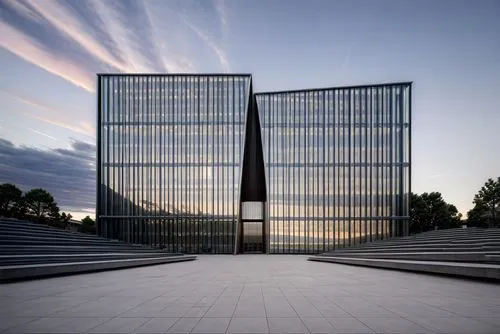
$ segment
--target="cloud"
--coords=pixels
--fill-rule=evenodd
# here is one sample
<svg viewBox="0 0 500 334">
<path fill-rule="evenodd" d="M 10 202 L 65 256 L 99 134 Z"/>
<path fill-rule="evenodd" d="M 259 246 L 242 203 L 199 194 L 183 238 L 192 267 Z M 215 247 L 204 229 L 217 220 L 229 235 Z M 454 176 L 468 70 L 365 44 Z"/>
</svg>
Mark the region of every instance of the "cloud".
<svg viewBox="0 0 500 334">
<path fill-rule="evenodd" d="M 60 120 L 60 119 L 46 117 L 34 115 L 28 112 L 24 112 L 22 111 L 23 114 L 29 117 L 31 117 L 43 122 L 57 126 L 77 133 L 91 137 L 95 137 L 95 130 L 90 132 L 88 128 L 83 128 L 76 126 L 70 124 Z"/>
<path fill-rule="evenodd" d="M 19 92 L 16 94 L 4 89 L 0 89 L 0 93 L 1 92 L 16 100 L 21 102 L 27 105 L 33 106 L 40 109 L 47 111 L 51 113 L 61 113 L 61 111 L 57 110 L 54 108 L 49 106 L 44 103 L 32 98 L 28 98 L 24 96 L 20 96 Z"/>
<path fill-rule="evenodd" d="M 88 91 L 93 92 L 95 88 L 95 76 L 81 64 L 77 63 L 69 57 L 61 57 L 35 39 L 14 27 L 9 25 L 5 21 L 0 21 L 0 46 L 17 55 L 25 60 L 38 66 L 43 69 L 64 79 Z"/>
<path fill-rule="evenodd" d="M 26 129 L 32 132 L 45 137 L 51 139 L 55 141 L 57 141 L 57 139 L 56 138 L 45 133 L 28 127 Z"/>
<path fill-rule="evenodd" d="M 90 123 L 86 122 L 80 122 L 79 126 L 74 125 L 69 121 L 64 119 L 67 115 L 67 113 L 63 111 L 50 106 L 45 103 L 32 98 L 29 98 L 15 94 L 9 91 L 0 89 L 0 92 L 4 93 L 10 97 L 19 101 L 27 105 L 32 106 L 38 109 L 49 112 L 49 115 L 34 115 L 33 113 L 25 111 L 19 111 L 25 115 L 34 118 L 43 122 L 58 126 L 90 137 L 94 137 L 96 130 Z"/>
<path fill-rule="evenodd" d="M 60 149 L 44 150 L 21 146 L 15 146 L 12 142 L 0 138 L 0 177 L 0 183 L 12 183 L 18 185 L 24 192 L 34 188 L 44 188 L 53 195 L 61 209 L 65 211 L 88 211 L 95 207 L 96 178 L 95 161 L 95 145 L 75 140 L 71 144 L 71 149 Z"/>
<path fill-rule="evenodd" d="M 173 70 L 188 66 L 192 63 L 185 56 L 180 56 L 170 52 L 166 58 L 161 54 L 152 23 L 151 16 L 145 4 L 138 0 L 108 1 L 49 1 L 23 0 L 13 1 L 9 0 L 0 2 L 2 17 L 0 24 L 0 46 L 29 62 L 90 92 L 95 92 L 96 73 L 117 72 L 163 72 L 168 69 Z"/>
<path fill-rule="evenodd" d="M 73 9 L 56 1 L 47 1 L 43 2 L 38 0 L 37 1 L 27 0 L 27 2 L 33 8 L 57 29 L 63 32 L 78 44 L 90 54 L 100 61 L 113 67 L 120 71 L 126 72 L 132 70 L 127 62 L 117 58 L 109 52 L 109 49 L 96 40 L 93 34 L 94 25 L 88 25 L 89 21 L 78 17 Z"/>
<path fill-rule="evenodd" d="M 230 72 L 230 65 L 226 54 L 223 48 L 218 45 L 212 38 L 191 22 L 189 21 L 185 15 L 181 14 L 181 18 L 185 25 L 187 25 L 199 38 L 205 42 L 208 46 L 217 56 L 222 67 L 225 72 Z"/>
<path fill-rule="evenodd" d="M 95 7 L 97 12 L 110 35 L 117 44 L 122 53 L 126 54 L 132 68 L 130 72 L 160 72 L 165 70 L 161 57 L 158 53 L 156 40 L 154 40 L 152 23 L 146 5 L 141 1 L 128 0 L 118 1 L 105 1 L 95 0 L 91 2 Z"/>
<path fill-rule="evenodd" d="M 214 5 L 217 12 L 219 16 L 222 30 L 223 30 L 223 34 L 226 34 L 229 28 L 227 10 L 224 0 L 214 0 Z"/>
<path fill-rule="evenodd" d="M 25 18 L 39 23 L 42 23 L 44 20 L 42 16 L 28 4 L 18 0 L 4 0 L 4 4 L 7 5 L 13 9 Z"/>
</svg>

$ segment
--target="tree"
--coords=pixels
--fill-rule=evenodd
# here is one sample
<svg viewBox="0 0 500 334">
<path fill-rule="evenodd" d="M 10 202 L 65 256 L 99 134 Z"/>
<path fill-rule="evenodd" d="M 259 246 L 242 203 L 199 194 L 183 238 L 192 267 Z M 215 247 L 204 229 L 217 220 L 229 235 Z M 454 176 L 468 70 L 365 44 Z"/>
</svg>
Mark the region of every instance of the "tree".
<svg viewBox="0 0 500 334">
<path fill-rule="evenodd" d="M 437 228 L 443 229 L 450 228 L 455 228 L 461 226 L 461 214 L 460 216 L 457 209 L 454 205 L 446 203 L 439 192 L 433 192 L 429 193 L 424 193 L 421 195 L 411 193 L 410 214 L 410 233 L 418 233 L 428 231 Z"/>
<path fill-rule="evenodd" d="M 86 233 L 91 233 L 95 234 L 96 233 L 95 228 L 95 222 L 90 216 L 86 216 L 81 222 L 82 222 L 82 224 L 80 228 L 80 231 Z"/>
<path fill-rule="evenodd" d="M 22 192 L 16 185 L 10 184 L 5 183 L 0 185 L 0 215 L 5 215 L 3 216 L 11 217 L 15 215 L 16 209 L 22 200 Z"/>
<path fill-rule="evenodd" d="M 24 205 L 26 212 L 27 216 L 34 218 L 37 222 L 42 223 L 48 223 L 49 220 L 57 220 L 59 217 L 59 208 L 55 202 L 51 194 L 45 190 L 40 188 L 36 188 L 29 191 L 24 197 Z"/>
<path fill-rule="evenodd" d="M 489 227 L 499 226 L 500 220 L 500 177 L 495 180 L 490 178 L 478 192 L 474 197 L 473 203 L 475 207 L 468 212 L 468 226 Z"/>
<path fill-rule="evenodd" d="M 69 222 L 72 218 L 72 215 L 68 213 L 62 212 L 61 214 L 57 214 L 59 215 L 48 224 L 61 228 L 65 228 L 68 226 Z"/>
</svg>

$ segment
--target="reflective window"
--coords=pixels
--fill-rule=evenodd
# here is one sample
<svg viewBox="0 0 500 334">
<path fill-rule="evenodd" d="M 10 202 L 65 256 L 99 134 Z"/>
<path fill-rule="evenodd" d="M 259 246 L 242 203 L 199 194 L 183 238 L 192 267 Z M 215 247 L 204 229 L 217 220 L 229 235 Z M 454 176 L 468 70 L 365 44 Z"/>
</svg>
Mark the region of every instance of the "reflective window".
<svg viewBox="0 0 500 334">
<path fill-rule="evenodd" d="M 98 175 L 100 187 L 98 199 L 99 233 L 104 236 L 129 242 L 146 244 L 174 252 L 198 253 L 202 252 L 221 253 L 232 253 L 233 249 L 235 225 L 238 213 L 240 169 L 246 109 L 249 96 L 250 76 L 213 75 L 100 75 L 99 80 L 99 152 L 100 166 Z"/>
<path fill-rule="evenodd" d="M 403 233 L 403 224 L 408 218 L 409 170 L 409 134 L 410 84 L 367 87 L 257 94 L 258 109 L 262 123 L 264 156 L 267 176 L 270 251 L 274 253 L 316 253 Z"/>
</svg>

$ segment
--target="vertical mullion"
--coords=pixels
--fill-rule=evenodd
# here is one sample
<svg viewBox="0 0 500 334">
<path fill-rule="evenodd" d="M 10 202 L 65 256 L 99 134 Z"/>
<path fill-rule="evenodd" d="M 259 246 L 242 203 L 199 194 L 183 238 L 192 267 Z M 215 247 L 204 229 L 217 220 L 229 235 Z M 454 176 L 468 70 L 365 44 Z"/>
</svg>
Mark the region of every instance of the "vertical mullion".
<svg viewBox="0 0 500 334">
<path fill-rule="evenodd" d="M 204 233 L 206 234 L 205 241 L 207 246 L 208 246 L 211 235 L 208 234 L 210 218 L 211 211 L 209 209 L 210 202 L 209 199 L 209 181 L 208 174 L 209 162 L 208 160 L 210 155 L 209 154 L 210 129 L 209 114 L 209 91 L 210 93 L 209 84 L 210 78 L 206 77 L 204 82 L 206 87 L 204 96 L 206 104 L 205 107 L 205 124 L 206 134 L 204 138 L 205 150 L 205 159 L 204 163 L 205 183 L 204 195 L 205 205 L 205 212 L 203 225 Z M 208 251 L 208 249 L 205 250 Z"/>
<path fill-rule="evenodd" d="M 172 130 L 171 111 L 170 104 L 172 99 L 170 90 L 171 84 L 171 76 L 167 76 L 164 80 L 163 84 L 164 88 L 163 92 L 164 98 L 164 114 L 166 127 L 165 128 L 165 147 L 164 149 L 166 169 L 165 181 L 166 195 L 166 205 L 165 212 L 167 216 L 166 221 L 165 233 L 166 241 L 165 241 L 168 251 L 172 251 L 172 244 L 171 239 L 172 235 L 171 230 L 171 198 L 170 194 L 172 189 L 172 182 L 170 182 L 172 173 L 171 167 L 172 161 L 172 151 L 171 153 L 172 141 L 171 136 Z"/>
<path fill-rule="evenodd" d="M 284 125 L 283 132 L 285 144 L 284 158 L 285 174 L 284 172 L 285 179 L 284 177 L 286 195 L 284 203 L 284 207 L 285 217 L 284 222 L 287 228 L 287 235 L 286 246 L 284 252 L 290 253 L 291 232 L 290 227 L 291 218 L 290 217 L 290 208 L 289 204 L 290 192 L 290 181 L 291 177 L 289 161 L 290 161 L 289 155 L 290 155 L 289 131 L 290 127 L 289 114 L 289 94 L 284 94 Z"/>
<path fill-rule="evenodd" d="M 305 205 L 304 210 L 304 252 L 308 254 L 309 246 L 308 234 L 309 226 L 309 220 L 308 222 L 309 214 L 308 206 L 309 192 L 309 168 L 308 164 L 309 160 L 309 129 L 308 114 L 307 93 L 303 93 L 303 97 L 304 105 L 303 103 L 304 117 L 304 179 L 304 201 Z"/>
<path fill-rule="evenodd" d="M 279 159 L 281 171 L 280 176 L 280 184 L 283 195 L 281 199 L 281 205 L 280 211 L 282 229 L 281 252 L 285 253 L 286 236 L 285 235 L 285 203 L 286 181 L 286 142 L 285 128 L 286 124 L 285 105 L 285 94 L 280 94 L 280 103 L 279 107 L 280 117 L 279 136 L 281 145 L 281 150 Z"/>
<path fill-rule="evenodd" d="M 313 253 L 315 249 L 315 242 L 316 232 L 315 226 L 316 222 L 315 201 L 316 203 L 315 180 L 315 166 L 316 162 L 315 149 L 315 139 L 316 135 L 315 120 L 315 100 L 316 92 L 312 91 L 307 93 L 307 106 L 308 114 L 307 112 L 308 126 L 308 141 L 309 139 L 308 151 L 309 157 L 308 162 L 309 166 L 308 171 L 309 175 L 308 180 L 309 191 L 308 192 L 309 205 L 308 224 L 308 253 Z"/>
<path fill-rule="evenodd" d="M 127 171 L 127 192 L 126 197 L 128 198 L 126 216 L 125 220 L 127 233 L 126 242 L 131 243 L 131 221 L 133 202 L 132 200 L 133 188 L 132 174 L 131 169 L 133 168 L 132 159 L 132 150 L 133 132 L 135 128 L 132 118 L 133 107 L 131 105 L 131 96 L 130 81 L 130 77 L 126 76 L 125 78 L 126 88 L 125 92 L 127 121 L 127 136 L 126 140 L 127 144 L 127 161 L 126 165 Z"/>
<path fill-rule="evenodd" d="M 236 129 L 240 126 L 236 124 L 236 112 L 237 108 L 235 106 L 235 77 L 231 77 L 232 87 L 232 103 L 231 107 L 232 115 L 231 131 L 232 135 L 232 157 L 231 161 L 232 165 L 232 181 L 231 179 L 232 187 L 232 209 L 231 236 L 231 250 L 234 255 L 235 251 L 234 247 L 236 246 L 234 242 L 236 235 L 237 231 L 235 231 L 236 219 L 238 219 L 236 213 L 236 202 L 239 198 L 236 194 L 237 187 L 236 180 L 236 176 L 235 172 L 236 168 L 234 163 L 239 161 L 235 158 L 235 149 L 236 141 L 235 143 L 236 135 Z"/>
<path fill-rule="evenodd" d="M 164 204 L 164 188 L 163 184 L 164 180 L 164 176 L 163 174 L 165 170 L 164 155 L 163 150 L 165 146 L 163 142 L 163 131 L 165 130 L 164 123 L 165 120 L 163 110 L 163 87 L 162 83 L 163 79 L 163 76 L 158 79 L 158 91 L 156 97 L 158 99 L 159 117 L 158 121 L 159 131 L 159 141 L 158 145 L 159 155 L 159 166 L 158 164 L 159 172 L 159 204 L 160 210 L 159 214 L 161 217 L 159 221 L 159 246 L 162 250 L 164 246 L 164 217 L 165 213 Z"/>
<path fill-rule="evenodd" d="M 296 205 L 297 205 L 296 196 L 297 168 L 299 161 L 296 161 L 297 128 L 298 126 L 296 119 L 296 101 L 295 94 L 291 92 L 290 96 L 291 102 L 292 100 L 293 112 L 291 126 L 293 132 L 292 137 L 292 158 L 291 162 L 292 174 L 292 190 L 291 192 L 292 196 L 291 201 L 292 209 L 293 229 L 292 233 L 293 237 L 293 247 L 291 251 L 293 253 L 295 253 L 297 248 L 296 229 L 297 218 Z"/>
<path fill-rule="evenodd" d="M 152 184 L 154 166 L 153 157 L 153 141 L 154 137 L 153 126 L 153 110 L 151 94 L 152 79 L 150 76 L 147 78 L 146 101 L 147 105 L 148 125 L 149 132 L 147 136 L 149 149 L 148 160 L 149 161 L 148 170 L 149 177 L 148 178 L 148 186 L 149 190 L 148 195 L 148 202 L 150 207 L 148 215 L 153 216 L 153 212 L 154 208 Z M 148 217 L 148 234 L 149 238 L 148 242 L 151 247 L 154 241 L 153 239 L 154 235 L 154 219 Z"/>
<path fill-rule="evenodd" d="M 196 202 L 197 200 L 196 209 L 196 217 L 197 237 L 196 252 L 200 254 L 200 244 L 202 240 L 200 227 L 201 223 L 201 218 L 200 213 L 203 214 L 201 209 L 202 205 L 202 201 L 201 194 L 202 194 L 201 179 L 202 162 L 201 155 L 201 138 L 203 134 L 201 122 L 201 111 L 200 107 L 201 103 L 201 87 L 200 82 L 201 78 L 198 76 L 196 79 L 196 85 L 197 89 L 196 100 L 197 104 L 196 109 L 196 124 L 197 122 L 196 131 L 197 144 L 196 151 L 196 159 L 197 173 L 195 185 L 196 189 Z"/>
<path fill-rule="evenodd" d="M 364 91 L 365 100 L 363 113 L 364 115 L 364 123 L 363 123 L 365 135 L 364 141 L 363 146 L 364 144 L 365 155 L 364 168 L 365 172 L 364 175 L 365 183 L 364 204 L 365 212 L 364 216 L 365 222 L 365 236 L 364 241 L 367 243 L 369 234 L 371 242 L 371 235 L 372 235 L 371 231 L 368 232 L 368 190 L 368 152 L 369 148 L 368 143 L 368 114 L 369 116 L 368 107 L 368 89 L 365 88 Z"/>
<path fill-rule="evenodd" d="M 217 140 L 216 143 L 217 150 L 216 151 L 216 160 L 215 165 L 217 177 L 214 186 L 215 195 L 216 211 L 216 219 L 215 226 L 216 236 L 215 240 L 216 246 L 216 253 L 219 253 L 220 249 L 220 196 L 220 191 L 221 187 L 220 180 L 220 167 L 221 169 L 220 151 L 221 147 L 220 142 L 220 133 L 221 129 L 220 120 L 220 87 L 220 81 L 221 77 L 217 77 L 214 84 L 216 89 L 214 89 L 214 102 L 215 124 L 216 122 L 215 132 Z"/>
<path fill-rule="evenodd" d="M 188 79 L 188 83 L 187 100 L 189 103 L 189 116 L 186 120 L 190 123 L 186 128 L 186 134 L 188 141 L 189 153 L 188 157 L 189 171 L 189 176 L 187 180 L 189 193 L 188 202 L 188 213 L 189 241 L 186 250 L 186 252 L 192 253 L 194 243 L 195 231 L 195 223 L 193 205 L 193 196 L 194 192 L 193 185 L 194 175 L 193 152 L 193 133 L 196 129 L 195 124 L 193 121 L 193 106 L 194 102 L 192 98 L 194 95 L 193 81 L 193 77 L 189 75 Z"/>
<path fill-rule="evenodd" d="M 342 152 L 343 184 L 342 194 L 343 196 L 342 204 L 343 208 L 343 246 L 346 247 L 346 218 L 349 225 L 347 213 L 348 212 L 347 208 L 346 193 L 348 193 L 346 189 L 346 178 L 347 180 L 346 173 L 346 151 L 347 153 L 349 148 L 346 142 L 346 134 L 347 130 L 346 125 L 346 104 L 345 97 L 346 93 L 345 90 L 342 90 L 342 129 L 343 127 L 342 136 Z"/>
<path fill-rule="evenodd" d="M 178 76 L 174 76 L 171 83 L 172 85 L 172 154 L 172 166 L 173 178 L 172 176 L 173 194 L 172 209 L 173 213 L 172 226 L 172 247 L 174 252 L 178 252 L 179 245 L 178 244 L 178 192 L 179 188 L 178 183 L 178 170 L 180 162 L 178 158 L 179 156 L 178 152 L 177 133 L 178 133 L 177 114 L 179 110 L 178 105 Z"/>
<path fill-rule="evenodd" d="M 122 77 L 118 77 L 119 85 L 119 122 L 120 126 L 119 137 L 119 143 L 120 157 L 118 166 L 120 173 L 119 185 L 120 203 L 120 208 L 119 215 L 123 217 L 125 212 L 124 208 L 125 206 L 124 185 L 124 143 L 125 139 L 124 128 L 124 120 L 125 116 L 124 111 L 124 105 L 123 82 Z M 123 222 L 123 218 L 121 218 L 117 220 L 118 222 L 118 239 L 122 241 L 124 240 Z"/>
<path fill-rule="evenodd" d="M 352 135 L 352 115 L 353 111 L 352 94 L 352 90 L 348 88 L 347 92 L 348 96 L 347 97 L 348 109 L 347 107 L 348 123 L 347 127 L 348 131 L 348 137 L 347 135 L 348 144 L 348 153 L 347 157 L 348 163 L 348 204 L 347 206 L 348 210 L 349 236 L 349 247 L 355 243 L 355 224 L 352 218 L 352 199 L 353 195 L 352 190 L 353 177 L 352 173 L 353 169 L 353 158 Z M 354 235 L 354 240 L 352 239 Z"/>
<path fill-rule="evenodd" d="M 215 172 L 214 174 L 216 157 L 215 154 L 215 128 L 216 130 L 215 119 L 215 78 L 213 78 L 208 82 L 212 84 L 211 93 L 212 91 L 211 102 L 212 106 L 211 111 L 212 121 L 213 119 L 212 126 L 212 161 L 211 168 L 212 166 L 211 173 L 212 178 L 211 191 L 211 214 L 210 227 L 211 235 L 210 233 L 212 252 L 216 251 L 215 250 L 214 226 L 215 214 Z"/>
<path fill-rule="evenodd" d="M 322 215 L 323 231 L 323 245 L 322 252 L 326 252 L 327 250 L 325 227 L 326 227 L 327 212 L 326 205 L 326 199 L 329 198 L 329 180 L 326 173 L 325 174 L 325 169 L 328 168 L 328 154 L 325 150 L 327 149 L 326 140 L 327 132 L 326 103 L 326 96 L 328 93 L 328 91 L 324 91 L 322 95 L 323 99 L 322 108 L 322 123 L 323 127 L 322 148 L 322 155 L 321 168 L 323 185 L 322 186 L 322 199 L 323 211 Z M 325 190 L 325 185 L 328 181 L 328 184 Z M 329 234 L 329 224 L 328 226 L 328 236 Z M 329 241 L 328 244 L 329 247 Z"/>
</svg>

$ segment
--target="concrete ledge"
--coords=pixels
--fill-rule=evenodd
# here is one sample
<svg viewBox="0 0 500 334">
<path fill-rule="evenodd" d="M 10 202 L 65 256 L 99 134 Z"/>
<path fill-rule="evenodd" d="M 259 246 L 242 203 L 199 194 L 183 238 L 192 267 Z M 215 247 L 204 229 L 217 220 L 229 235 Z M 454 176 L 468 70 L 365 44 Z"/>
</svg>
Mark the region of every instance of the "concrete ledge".
<svg viewBox="0 0 500 334">
<path fill-rule="evenodd" d="M 153 252 L 149 253 L 114 253 L 110 252 L 108 253 L 90 253 L 68 254 L 33 254 L 11 255 L 0 255 L 0 267 L 7 266 L 13 266 L 37 264 L 64 263 L 86 262 L 99 261 L 119 260 L 126 259 L 153 258 L 157 258 L 169 256 L 180 256 L 183 254 Z"/>
<path fill-rule="evenodd" d="M 167 256 L 159 258 L 120 259 L 120 260 L 97 261 L 65 263 L 36 264 L 32 265 L 4 266 L 0 267 L 0 282 L 6 282 L 24 279 L 32 279 L 51 276 L 73 274 L 89 272 L 128 268 L 169 263 L 195 260 L 197 256 L 191 255 L 183 255 L 181 256 Z"/>
<path fill-rule="evenodd" d="M 420 272 L 432 273 L 459 276 L 465 277 L 486 279 L 493 280 L 500 280 L 500 265 L 490 264 L 465 263 L 457 262 L 420 261 L 380 259 L 354 258 L 336 256 L 315 256 L 307 258 L 310 261 L 314 261 L 336 263 L 371 267 Z"/>
<path fill-rule="evenodd" d="M 404 251 L 396 253 L 392 251 L 388 251 L 386 252 L 350 252 L 334 254 L 323 254 L 319 256 L 337 256 L 353 258 L 365 258 L 388 259 L 418 260 L 423 261 L 433 261 L 472 262 L 478 262 L 478 263 L 497 260 L 494 258 L 488 258 L 487 255 L 498 255 L 500 252 L 490 252 L 492 253 L 470 251 L 462 252 L 446 251 L 448 252 L 406 252 Z"/>
</svg>

